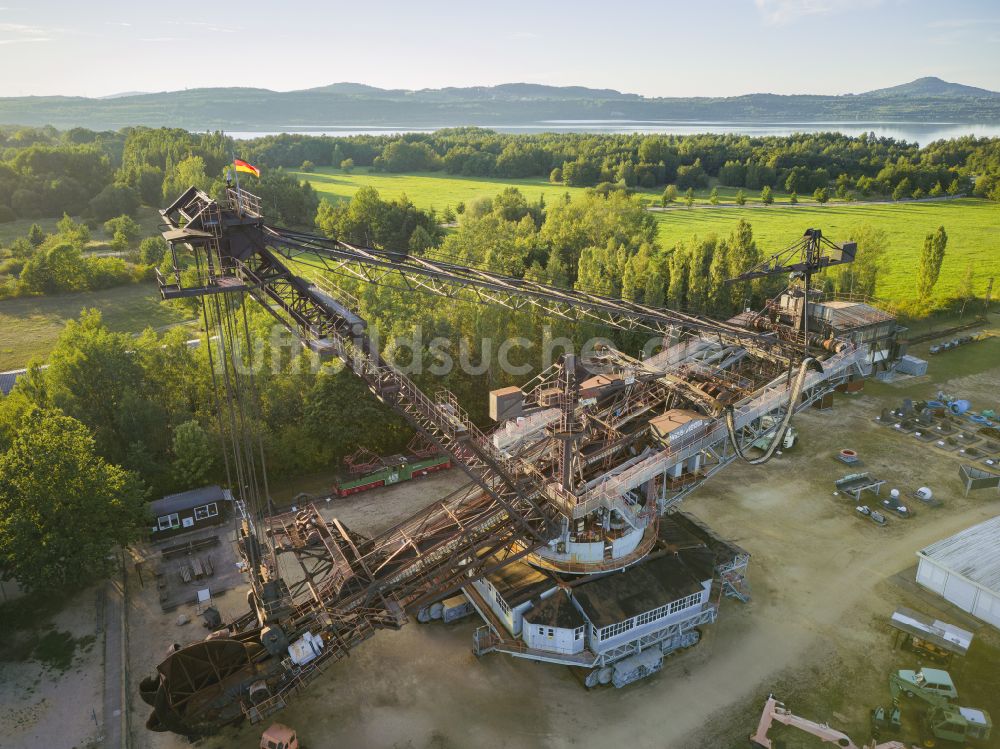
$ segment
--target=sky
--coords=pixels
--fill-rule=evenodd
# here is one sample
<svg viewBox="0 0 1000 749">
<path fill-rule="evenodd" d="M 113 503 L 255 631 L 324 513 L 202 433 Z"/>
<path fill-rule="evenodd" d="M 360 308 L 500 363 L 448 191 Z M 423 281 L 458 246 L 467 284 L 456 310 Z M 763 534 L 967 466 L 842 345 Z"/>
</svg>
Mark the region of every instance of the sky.
<svg viewBox="0 0 1000 749">
<path fill-rule="evenodd" d="M 926 75 L 1000 91 L 1000 0 L 665 0 L 638 3 L 627 0 L 508 0 L 487 2 L 294 0 L 187 3 L 102 0 L 0 0 L 0 96 L 51 95 L 102 96 L 131 91 L 160 91 L 211 86 L 244 86 L 293 91 L 347 80 L 387 88 L 431 88 L 521 82 L 611 88 L 647 96 L 728 96 L 754 92 L 840 94 L 891 86 Z"/>
</svg>

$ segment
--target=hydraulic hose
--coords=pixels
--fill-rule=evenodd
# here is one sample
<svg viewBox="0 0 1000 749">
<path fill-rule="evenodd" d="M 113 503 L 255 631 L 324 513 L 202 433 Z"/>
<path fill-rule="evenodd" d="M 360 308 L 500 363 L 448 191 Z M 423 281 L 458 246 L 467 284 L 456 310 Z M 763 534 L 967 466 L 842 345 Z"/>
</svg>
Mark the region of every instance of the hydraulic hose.
<svg viewBox="0 0 1000 749">
<path fill-rule="evenodd" d="M 770 445 L 762 456 L 752 459 L 745 456 L 737 438 L 734 413 L 732 405 L 726 408 L 726 421 L 731 443 L 737 455 L 748 464 L 755 465 L 763 464 L 770 460 L 777 449 L 778 445 L 782 442 L 794 412 L 794 407 L 800 396 L 807 372 L 811 365 L 820 365 L 814 357 L 808 357 L 802 361 L 791 391 L 785 415 L 778 426 Z"/>
</svg>

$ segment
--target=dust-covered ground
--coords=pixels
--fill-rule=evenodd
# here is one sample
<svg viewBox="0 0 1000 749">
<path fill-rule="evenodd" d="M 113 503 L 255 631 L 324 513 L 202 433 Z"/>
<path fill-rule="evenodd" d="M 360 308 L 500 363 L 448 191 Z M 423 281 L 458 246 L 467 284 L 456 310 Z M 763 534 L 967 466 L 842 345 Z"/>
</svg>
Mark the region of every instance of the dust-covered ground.
<svg viewBox="0 0 1000 749">
<path fill-rule="evenodd" d="M 34 596 L 23 596 L 6 603 L 0 647 L 0 748 L 43 747 L 47 749 L 71 749 L 100 746 L 102 728 L 104 672 L 102 585 L 83 590 L 63 600 L 47 602 Z"/>
<path fill-rule="evenodd" d="M 585 690 L 568 669 L 494 654 L 478 659 L 470 653 L 475 620 L 450 625 L 414 623 L 397 632 L 382 632 L 339 662 L 276 718 L 297 728 L 308 749 L 355 747 L 609 747 L 690 749 L 744 747 L 768 692 L 774 692 L 800 714 L 845 729 L 859 744 L 868 739 L 870 709 L 889 702 L 888 671 L 918 665 L 913 655 L 893 649 L 888 616 L 900 603 L 967 626 L 968 620 L 938 598 L 909 586 L 919 548 L 1000 512 L 1000 494 L 988 492 L 962 497 L 958 473 L 960 458 L 874 424 L 873 418 L 885 407 L 896 407 L 903 397 L 930 398 L 939 387 L 972 400 L 975 408 L 1000 407 L 1000 338 L 931 358 L 930 377 L 893 385 L 870 383 L 862 395 L 836 397 L 834 411 L 800 413 L 795 422 L 801 437 L 796 447 L 763 466 L 731 465 L 688 499 L 683 507 L 750 552 L 753 599 L 748 605 L 725 599 L 718 623 L 708 629 L 699 647 L 670 659 L 660 674 L 622 689 Z M 146 708 L 134 692 L 139 678 L 153 669 L 170 642 L 200 636 L 195 623 L 179 627 L 155 605 L 155 593 L 130 586 L 133 747 L 181 747 L 184 739 L 143 731 Z M 870 471 L 903 492 L 930 485 L 943 505 L 934 509 L 915 502 L 916 516 L 906 520 L 891 516 L 885 528 L 855 514 L 853 500 L 833 496 L 833 480 L 853 470 L 834 459 L 839 449 L 855 448 Z M 458 485 L 460 474 L 449 473 L 331 503 L 330 510 L 362 532 L 376 532 Z M 951 668 L 964 704 L 985 708 L 1000 718 L 1000 631 L 978 625 L 970 654 Z M 257 747 L 260 727 L 243 725 L 200 743 L 206 747 Z M 243 604 L 243 592 L 234 590 L 222 599 L 223 614 L 236 614 Z M 817 746 L 793 734 L 776 732 L 792 746 Z M 908 707 L 903 717 L 912 726 L 913 710 Z"/>
</svg>

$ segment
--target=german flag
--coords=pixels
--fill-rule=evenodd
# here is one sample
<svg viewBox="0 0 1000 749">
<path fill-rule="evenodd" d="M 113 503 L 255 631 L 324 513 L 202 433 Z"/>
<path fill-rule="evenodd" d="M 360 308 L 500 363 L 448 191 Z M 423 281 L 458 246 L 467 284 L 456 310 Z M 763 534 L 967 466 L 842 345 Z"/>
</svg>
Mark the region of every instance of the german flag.
<svg viewBox="0 0 1000 749">
<path fill-rule="evenodd" d="M 234 167 L 236 171 L 252 174 L 259 178 L 260 176 L 260 169 L 240 159 L 234 159 Z"/>
</svg>

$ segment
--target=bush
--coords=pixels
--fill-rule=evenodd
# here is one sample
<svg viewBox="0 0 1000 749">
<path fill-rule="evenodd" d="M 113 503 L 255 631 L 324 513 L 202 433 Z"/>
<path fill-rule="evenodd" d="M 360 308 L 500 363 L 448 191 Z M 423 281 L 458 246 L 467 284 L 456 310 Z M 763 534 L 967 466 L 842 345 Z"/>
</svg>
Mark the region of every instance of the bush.
<svg viewBox="0 0 1000 749">
<path fill-rule="evenodd" d="M 106 221 L 103 226 L 104 232 L 113 238 L 112 243 L 116 250 L 123 251 L 136 242 L 142 234 L 141 228 L 132 218 L 127 215 L 120 215 Z"/>
<path fill-rule="evenodd" d="M 896 186 L 892 193 L 892 199 L 897 201 L 910 196 L 912 192 L 912 186 L 908 178 L 903 178 Z"/>
<path fill-rule="evenodd" d="M 700 159 L 696 159 L 694 163 L 690 165 L 685 165 L 678 167 L 676 183 L 678 188 L 699 188 L 707 186 L 708 181 L 708 177 L 703 168 Z"/>
<path fill-rule="evenodd" d="M 133 278 L 129 265 L 122 259 L 113 257 L 101 257 L 99 258 L 89 258 L 87 264 L 88 288 L 93 290 L 109 288 L 131 282 Z"/>
<path fill-rule="evenodd" d="M 25 264 L 19 280 L 19 288 L 30 293 L 50 293 L 85 290 L 89 283 L 89 274 L 86 261 L 77 247 L 67 241 L 47 249 L 41 249 L 30 259 Z"/>
<path fill-rule="evenodd" d="M 606 181 L 597 184 L 592 190 L 597 194 L 606 195 L 612 192 L 623 192 L 627 194 L 631 194 L 631 192 L 624 183 L 618 182 L 610 182 Z"/>
<path fill-rule="evenodd" d="M 412 143 L 405 141 L 394 141 L 385 147 L 380 156 L 374 160 L 373 165 L 378 169 L 390 172 L 407 172 L 436 170 L 442 168 L 442 161 L 438 154 L 429 146 L 425 143 L 420 142 Z"/>
<path fill-rule="evenodd" d="M 573 186 L 593 186 L 597 184 L 600 176 L 600 169 L 594 164 L 584 159 L 580 158 L 575 161 L 569 162 L 565 162 L 562 168 L 563 180 L 566 185 Z"/>
<path fill-rule="evenodd" d="M 45 212 L 41 198 L 38 193 L 28 189 L 19 189 L 14 191 L 11 197 L 11 208 L 18 218 L 34 218 L 41 217 Z"/>
<path fill-rule="evenodd" d="M 107 186 L 97 195 L 89 201 L 90 212 L 97 221 L 104 221 L 115 216 L 130 216 L 138 209 L 140 202 L 140 196 L 137 189 L 124 185 L 114 184 Z"/>
<path fill-rule="evenodd" d="M 342 160 L 340 164 L 340 168 L 346 173 L 351 173 L 355 166 L 353 159 L 347 158 Z"/>
<path fill-rule="evenodd" d="M 300 169 L 303 172 L 311 173 L 315 171 L 315 165 L 311 160 L 306 160 L 302 162 Z"/>
<path fill-rule="evenodd" d="M 143 239 L 139 246 L 139 257 L 141 262 L 147 265 L 158 265 L 163 259 L 168 249 L 167 242 L 161 237 L 156 236 Z"/>
</svg>

